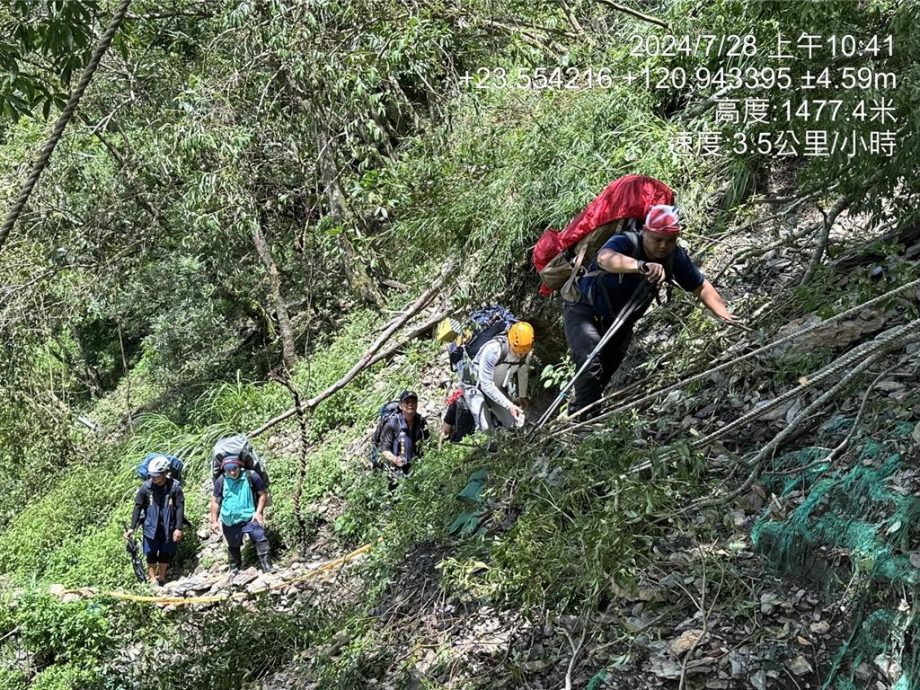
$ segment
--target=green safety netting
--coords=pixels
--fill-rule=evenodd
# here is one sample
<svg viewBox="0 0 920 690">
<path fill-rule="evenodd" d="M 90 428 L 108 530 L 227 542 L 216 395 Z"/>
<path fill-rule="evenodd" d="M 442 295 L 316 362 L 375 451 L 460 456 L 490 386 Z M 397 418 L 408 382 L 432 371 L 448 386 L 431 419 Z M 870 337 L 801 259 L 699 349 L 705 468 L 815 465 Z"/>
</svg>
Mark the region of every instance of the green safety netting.
<svg viewBox="0 0 920 690">
<path fill-rule="evenodd" d="M 859 440 L 855 461 L 839 462 L 832 467 L 825 460 L 828 448 L 806 448 L 778 457 L 762 481 L 779 499 L 779 505 L 767 506 L 752 531 L 754 545 L 781 573 L 807 581 L 829 592 L 847 590 L 853 613 L 850 630 L 846 632 L 822 687 L 828 690 L 858 690 L 875 685 L 872 679 L 881 671 L 896 690 L 920 690 L 920 625 L 914 615 L 920 569 L 911 564 L 910 551 L 918 549 L 920 499 L 899 480 L 918 468 L 917 457 L 903 457 L 896 442 L 910 435 L 915 423 L 900 422 L 879 435 L 889 441 Z M 821 428 L 819 440 L 846 433 L 852 421 L 837 416 Z"/>
<path fill-rule="evenodd" d="M 472 474 L 464 488 L 456 497 L 466 508 L 462 511 L 447 528 L 449 534 L 466 537 L 476 533 L 482 526 L 488 514 L 488 510 L 484 503 L 483 493 L 488 474 L 487 470 L 481 468 Z"/>
</svg>

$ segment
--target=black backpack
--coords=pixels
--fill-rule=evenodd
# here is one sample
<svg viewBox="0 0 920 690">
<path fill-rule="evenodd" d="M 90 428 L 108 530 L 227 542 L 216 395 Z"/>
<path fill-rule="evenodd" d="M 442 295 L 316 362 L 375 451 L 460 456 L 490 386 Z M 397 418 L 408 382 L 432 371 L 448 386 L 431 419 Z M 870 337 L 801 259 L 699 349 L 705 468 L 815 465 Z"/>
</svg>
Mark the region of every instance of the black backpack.
<svg viewBox="0 0 920 690">
<path fill-rule="evenodd" d="M 399 403 L 398 399 L 385 403 L 380 409 L 378 415 L 378 422 L 372 436 L 371 444 L 369 452 L 369 460 L 373 468 L 377 468 L 381 466 L 379 445 L 381 440 L 384 428 L 390 419 L 396 415 L 400 414 Z"/>
<path fill-rule="evenodd" d="M 483 346 L 497 336 L 506 333 L 511 326 L 519 320 L 512 312 L 500 305 L 494 305 L 476 310 L 472 313 L 465 324 L 460 329 L 460 334 L 456 342 L 449 344 L 448 353 L 450 364 L 456 371 L 462 381 L 466 379 L 469 363 L 473 361 Z"/>
</svg>

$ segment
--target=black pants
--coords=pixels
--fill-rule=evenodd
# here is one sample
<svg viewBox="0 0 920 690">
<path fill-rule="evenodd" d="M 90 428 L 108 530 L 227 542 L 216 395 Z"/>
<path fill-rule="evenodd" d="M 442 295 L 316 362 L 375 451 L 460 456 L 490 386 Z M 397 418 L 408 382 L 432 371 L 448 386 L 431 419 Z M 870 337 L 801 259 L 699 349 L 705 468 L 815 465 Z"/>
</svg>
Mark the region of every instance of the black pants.
<svg viewBox="0 0 920 690">
<path fill-rule="evenodd" d="M 606 386 L 624 359 L 632 338 L 634 321 L 631 320 L 624 324 L 597 355 L 576 382 L 574 388 L 574 396 L 569 405 L 569 415 L 574 417 L 581 409 L 590 405 L 600 399 Z M 599 319 L 590 305 L 579 303 L 566 303 L 564 309 L 565 335 L 578 371 L 582 366 L 613 322 Z M 594 407 L 580 418 L 591 418 L 600 413 L 599 407 Z"/>
</svg>

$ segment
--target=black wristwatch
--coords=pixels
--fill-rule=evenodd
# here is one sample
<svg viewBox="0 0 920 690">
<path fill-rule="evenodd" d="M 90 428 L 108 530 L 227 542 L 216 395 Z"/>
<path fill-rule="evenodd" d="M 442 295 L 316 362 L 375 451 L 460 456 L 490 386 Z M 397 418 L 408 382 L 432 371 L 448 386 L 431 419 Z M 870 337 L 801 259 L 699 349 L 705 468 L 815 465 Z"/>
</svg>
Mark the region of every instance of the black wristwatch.
<svg viewBox="0 0 920 690">
<path fill-rule="evenodd" d="M 639 274 L 648 275 L 650 271 L 646 262 L 642 260 L 637 260 L 637 269 Z"/>
</svg>

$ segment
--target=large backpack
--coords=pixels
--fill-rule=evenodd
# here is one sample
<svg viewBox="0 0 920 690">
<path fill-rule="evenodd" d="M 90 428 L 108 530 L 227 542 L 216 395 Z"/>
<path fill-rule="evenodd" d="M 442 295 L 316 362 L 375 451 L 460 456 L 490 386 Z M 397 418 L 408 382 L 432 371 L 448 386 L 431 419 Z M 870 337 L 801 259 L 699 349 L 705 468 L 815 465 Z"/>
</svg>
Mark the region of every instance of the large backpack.
<svg viewBox="0 0 920 690">
<path fill-rule="evenodd" d="M 228 456 L 238 456 L 243 467 L 246 471 L 254 471 L 259 474 L 267 489 L 270 481 L 265 463 L 255 451 L 248 437 L 240 435 L 221 438 L 215 444 L 212 451 L 212 479 L 216 480 L 222 473 L 221 464 Z"/>
<path fill-rule="evenodd" d="M 373 468 L 377 468 L 381 466 L 379 445 L 382 437 L 383 431 L 388 421 L 394 416 L 400 413 L 398 400 L 394 400 L 384 404 L 380 409 L 378 415 L 378 421 L 372 436 L 371 444 L 369 452 L 369 460 Z"/>
<path fill-rule="evenodd" d="M 140 478 L 145 481 L 150 478 L 148 467 L 150 462 L 155 458 L 161 456 L 167 458 L 169 465 L 168 475 L 173 479 L 180 482 L 182 481 L 182 471 L 184 467 L 184 463 L 176 457 L 162 453 L 150 452 L 143 459 L 139 464 L 137 468 L 137 472 Z"/>
<path fill-rule="evenodd" d="M 497 336 L 507 332 L 510 327 L 519 320 L 516 316 L 507 309 L 499 305 L 493 305 L 474 311 L 470 316 L 465 325 L 460 328 L 457 340 L 449 345 L 448 352 L 451 366 L 460 374 L 462 381 L 464 372 L 468 362 L 472 362 L 484 345 Z"/>
<path fill-rule="evenodd" d="M 625 232 L 632 235 L 634 253 L 638 251 L 638 231 L 650 206 L 660 204 L 673 205 L 673 193 L 667 185 L 651 177 L 635 175 L 627 175 L 612 182 L 560 232 L 550 228 L 538 239 L 533 252 L 533 261 L 542 281 L 540 292 L 544 297 L 557 290 L 569 301 L 575 301 L 579 296 L 574 282 L 583 275 L 585 267 L 590 264 L 599 249 L 615 234 Z"/>
</svg>

